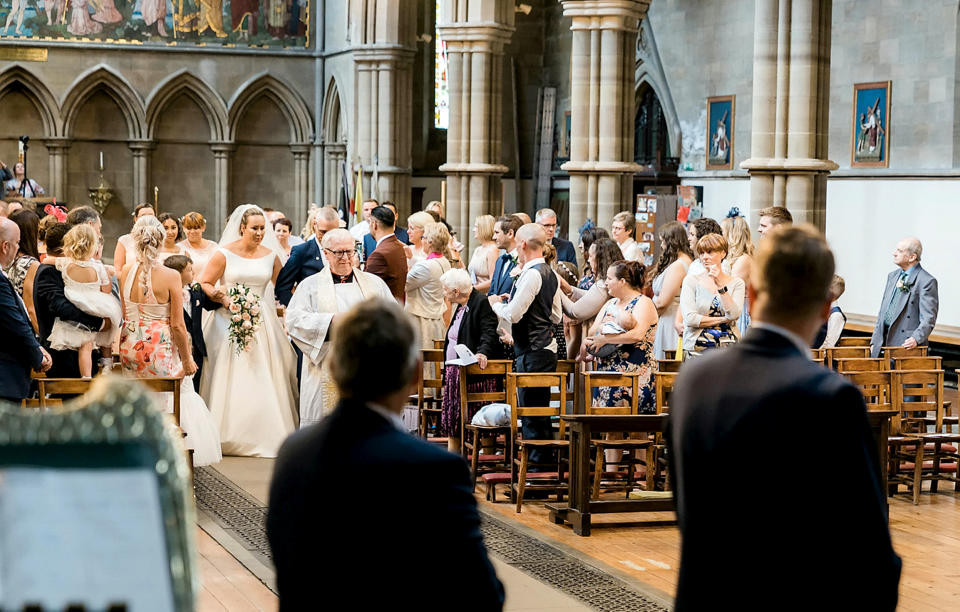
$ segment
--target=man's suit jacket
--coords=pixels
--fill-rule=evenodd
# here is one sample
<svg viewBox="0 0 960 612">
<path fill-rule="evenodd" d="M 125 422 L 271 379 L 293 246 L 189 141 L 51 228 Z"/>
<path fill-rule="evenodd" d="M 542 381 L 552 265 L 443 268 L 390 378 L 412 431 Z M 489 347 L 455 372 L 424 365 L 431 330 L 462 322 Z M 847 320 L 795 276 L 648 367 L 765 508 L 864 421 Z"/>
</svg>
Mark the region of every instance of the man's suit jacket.
<svg viewBox="0 0 960 612">
<path fill-rule="evenodd" d="M 0 274 L 0 328 L 0 397 L 16 400 L 26 398 L 29 394 L 31 370 L 41 368 L 43 356 L 26 311 L 23 307 L 12 283 L 1 271 Z"/>
<path fill-rule="evenodd" d="M 515 279 L 508 273 L 519 264 L 514 262 L 508 253 L 504 253 L 497 258 L 493 274 L 491 277 L 491 284 L 488 290 L 488 295 L 497 295 L 508 294 L 512 291 Z"/>
<path fill-rule="evenodd" d="M 321 249 L 314 236 L 304 243 L 292 248 L 290 256 L 279 273 L 276 284 L 276 299 L 285 306 L 289 304 L 295 285 L 301 282 L 306 278 L 322 270 L 324 265 Z"/>
<path fill-rule="evenodd" d="M 470 294 L 458 333 L 457 342 L 466 346 L 473 352 L 486 355 L 488 359 L 503 359 L 505 355 L 497 331 L 499 320 L 490 305 L 486 295 L 481 293 L 474 289 Z M 457 313 L 463 306 L 457 305 L 451 316 L 451 326 L 456 319 Z M 446 354 L 448 343 L 449 326 L 447 332 L 444 336 L 444 354 Z"/>
<path fill-rule="evenodd" d="M 281 611 L 331 609 L 322 602 L 337 600 L 336 594 L 356 601 L 358 609 L 444 609 L 456 601 L 456 608 L 475 610 L 501 610 L 504 598 L 503 589 L 488 558 L 480 530 L 480 522 L 467 465 L 463 459 L 398 430 L 394 424 L 362 403 L 343 399 L 332 414 L 318 424 L 300 430 L 289 437 L 279 451 L 270 488 L 267 533 L 275 564 Z M 429 596 L 425 600 L 422 590 L 409 588 L 414 576 L 430 575 Z M 423 534 L 437 534 L 443 546 L 424 546 Z M 369 578 L 366 588 L 353 591 L 359 573 Z M 377 503 L 370 501 L 371 482 L 360 475 L 373 476 Z"/>
<path fill-rule="evenodd" d="M 377 247 L 376 240 L 369 232 L 363 236 L 363 245 L 364 259 L 366 260 L 373 252 Z M 406 228 L 399 227 L 395 227 L 395 235 L 402 245 L 406 245 L 409 244 L 409 237 Z"/>
<path fill-rule="evenodd" d="M 92 330 L 99 330 L 103 325 L 103 319 L 84 312 L 67 299 L 64 293 L 64 284 L 61 273 L 51 265 L 43 264 L 38 268 L 34 286 L 34 300 L 38 323 L 39 336 L 44 347 L 50 354 L 53 360 L 53 365 L 46 375 L 51 378 L 64 377 L 74 378 L 80 376 L 77 351 L 55 351 L 50 349 L 48 338 L 56 318 L 79 323 Z M 93 371 L 97 371 L 97 363 L 95 359 Z"/>
<path fill-rule="evenodd" d="M 195 360 L 199 366 L 201 362 L 197 357 L 207 357 L 207 352 L 202 331 L 202 311 L 212 311 L 222 307 L 220 303 L 213 301 L 198 287 L 191 287 L 189 291 L 190 304 L 184 304 L 184 316 L 187 329 L 191 335 Z"/>
<path fill-rule="evenodd" d="M 557 252 L 557 259 L 560 261 L 567 261 L 572 263 L 577 267 L 577 261 L 576 252 L 574 246 L 570 241 L 563 239 L 556 235 L 551 241 Z"/>
<path fill-rule="evenodd" d="M 379 277 L 386 283 L 394 297 L 402 304 L 404 300 L 407 271 L 407 261 L 403 246 L 394 234 L 387 237 L 370 253 L 366 263 L 365 270 Z"/>
<path fill-rule="evenodd" d="M 839 375 L 812 362 L 808 354 L 783 335 L 769 329 L 751 328 L 741 343 L 723 351 L 712 351 L 684 366 L 676 380 L 671 404 L 668 454 L 682 540 L 676 611 L 710 609 L 719 601 L 734 600 L 740 609 L 771 609 L 785 603 L 791 610 L 817 609 L 828 598 L 833 609 L 895 610 L 901 563 L 892 548 L 887 522 L 886 495 L 880 484 L 877 448 L 868 424 L 862 394 Z M 818 414 L 829 421 L 829 431 L 813 434 L 805 424 Z M 815 483 L 808 490 L 800 484 Z"/>
<path fill-rule="evenodd" d="M 901 272 L 899 268 L 888 275 L 882 302 L 871 341 L 873 357 L 879 357 L 883 346 L 901 346 L 907 338 L 913 337 L 919 346 L 926 344 L 936 322 L 939 302 L 937 280 L 918 264 L 910 272 L 906 283 L 910 284 L 908 291 L 902 291 L 896 287 Z M 897 314 L 889 328 L 884 330 L 884 318 L 890 299 L 895 299 L 894 307 Z"/>
</svg>

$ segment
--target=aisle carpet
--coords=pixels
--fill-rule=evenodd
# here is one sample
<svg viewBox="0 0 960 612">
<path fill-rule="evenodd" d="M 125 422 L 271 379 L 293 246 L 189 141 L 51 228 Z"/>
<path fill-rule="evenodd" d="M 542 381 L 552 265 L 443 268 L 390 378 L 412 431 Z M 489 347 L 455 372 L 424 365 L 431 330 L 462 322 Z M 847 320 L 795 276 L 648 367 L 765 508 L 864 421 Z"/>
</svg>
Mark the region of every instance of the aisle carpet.
<svg viewBox="0 0 960 612">
<path fill-rule="evenodd" d="M 607 611 L 665 611 L 669 608 L 622 580 L 584 562 L 559 549 L 520 531 L 502 520 L 482 514 L 481 528 L 489 551 L 510 565 L 580 601 L 598 610 Z M 208 515 L 233 538 L 260 561 L 271 566 L 270 553 L 265 531 L 266 508 L 257 500 L 213 468 L 199 468 L 195 471 L 194 484 L 197 508 Z"/>
</svg>

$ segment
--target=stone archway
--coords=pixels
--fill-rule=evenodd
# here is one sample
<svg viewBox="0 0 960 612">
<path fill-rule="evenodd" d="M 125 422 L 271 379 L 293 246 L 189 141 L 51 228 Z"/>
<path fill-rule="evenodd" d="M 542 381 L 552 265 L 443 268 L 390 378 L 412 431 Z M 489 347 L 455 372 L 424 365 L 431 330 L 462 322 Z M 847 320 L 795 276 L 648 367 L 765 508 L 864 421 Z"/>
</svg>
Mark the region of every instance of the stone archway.
<svg viewBox="0 0 960 612">
<path fill-rule="evenodd" d="M 341 165 L 346 159 L 347 144 L 346 123 L 343 116 L 343 110 L 337 85 L 335 79 L 331 78 L 324 100 L 324 104 L 322 120 L 321 143 L 323 155 L 324 190 L 322 204 L 340 207 L 342 195 Z"/>
</svg>

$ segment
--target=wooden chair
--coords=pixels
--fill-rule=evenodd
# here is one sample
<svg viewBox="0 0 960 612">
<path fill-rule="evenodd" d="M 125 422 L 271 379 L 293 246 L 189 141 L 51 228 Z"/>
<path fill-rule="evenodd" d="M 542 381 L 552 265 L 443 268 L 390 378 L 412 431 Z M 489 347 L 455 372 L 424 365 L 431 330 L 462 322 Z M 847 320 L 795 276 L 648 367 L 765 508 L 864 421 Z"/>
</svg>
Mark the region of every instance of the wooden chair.
<svg viewBox="0 0 960 612">
<path fill-rule="evenodd" d="M 658 371 L 661 372 L 675 373 L 679 372 L 680 368 L 683 363 L 682 361 L 670 360 L 658 360 Z"/>
<path fill-rule="evenodd" d="M 883 357 L 889 359 L 894 359 L 900 357 L 925 357 L 928 353 L 928 346 L 918 346 L 910 349 L 901 346 L 897 347 L 882 347 L 882 353 Z"/>
<path fill-rule="evenodd" d="M 938 356 L 929 356 L 919 357 L 907 356 L 905 357 L 896 357 L 892 359 L 893 364 L 892 369 L 897 370 L 942 370 L 942 358 Z"/>
<path fill-rule="evenodd" d="M 670 486 L 667 474 L 667 464 L 665 456 L 666 446 L 662 433 L 657 432 L 654 437 L 652 446 L 647 451 L 646 486 L 648 491 L 653 491 L 660 487 L 664 490 L 669 490 Z M 655 372 L 655 409 L 657 414 L 669 413 L 670 407 L 670 402 L 677 374 L 670 372 Z"/>
<path fill-rule="evenodd" d="M 513 494 L 517 513 L 521 512 L 525 490 L 555 491 L 559 503 L 567 486 L 564 480 L 562 453 L 569 448 L 569 441 L 564 439 L 565 429 L 562 419 L 559 428 L 560 439 L 540 440 L 523 439 L 518 419 L 534 417 L 559 417 L 567 403 L 566 388 L 567 374 L 558 372 L 548 373 L 507 373 L 507 395 L 511 410 L 511 434 L 512 452 L 511 489 Z M 559 387 L 560 402 L 558 406 L 519 406 L 517 390 L 524 388 L 548 388 Z M 530 460 L 530 451 L 534 448 L 547 452 L 554 451 L 557 456 L 555 462 L 533 464 Z M 527 483 L 528 472 L 531 467 L 550 468 L 555 471 L 537 473 L 536 480 L 542 481 L 537 483 Z"/>
<path fill-rule="evenodd" d="M 901 430 L 917 437 L 922 441 L 911 456 L 905 458 L 904 472 L 912 473 L 913 504 L 918 504 L 923 480 L 931 480 L 930 492 L 936 492 L 938 481 L 945 480 L 954 482 L 956 491 L 960 491 L 960 481 L 957 476 L 960 459 L 958 452 L 959 434 L 941 432 L 944 412 L 943 390 L 944 370 L 894 370 L 892 374 L 893 403 L 900 412 Z M 927 433 L 928 413 L 934 412 L 935 433 Z"/>
<path fill-rule="evenodd" d="M 471 467 L 472 482 L 476 483 L 477 476 L 492 472 L 509 473 L 511 464 L 509 439 L 511 428 L 509 424 L 501 426 L 484 426 L 472 424 L 469 408 L 470 403 L 508 403 L 506 392 L 506 374 L 512 371 L 513 364 L 512 360 L 489 360 L 486 368 L 480 369 L 479 365 L 460 366 L 459 384 L 460 388 L 461 448 L 463 456 L 467 459 Z M 477 392 L 467 391 L 471 379 L 478 376 L 497 377 L 499 391 Z M 481 454 L 482 449 L 488 450 L 487 454 Z"/>
<path fill-rule="evenodd" d="M 592 498 L 598 499 L 603 479 L 607 479 L 607 488 L 624 489 L 627 496 L 633 488 L 635 468 L 645 462 L 639 458 L 639 451 L 648 448 L 652 443 L 650 439 L 621 438 L 596 439 L 593 443 L 596 449 L 595 467 L 592 489 Z M 587 414 L 633 415 L 638 414 L 639 388 L 639 375 L 635 372 L 610 372 L 588 371 L 583 373 L 584 381 L 583 385 L 584 399 Z M 610 407 L 593 405 L 592 396 L 594 388 L 607 388 L 626 387 L 630 389 L 630 402 L 628 406 L 618 406 Z M 618 461 L 606 461 L 606 450 L 619 451 L 626 454 L 626 460 L 622 455 Z M 606 472 L 608 462 L 620 467 L 626 467 L 626 471 Z"/>
<path fill-rule="evenodd" d="M 825 349 L 825 365 L 831 369 L 835 368 L 835 362 L 837 359 L 850 358 L 870 358 L 870 347 L 835 347 Z"/>
<path fill-rule="evenodd" d="M 446 440 L 437 436 L 442 410 L 442 380 L 445 357 L 442 350 L 436 349 L 421 349 L 424 373 L 420 377 L 418 383 L 417 401 L 418 413 L 418 432 L 421 438 L 427 439 L 430 433 L 434 433 L 433 440 L 438 442 Z M 433 389 L 433 393 L 428 393 L 427 389 Z"/>
<path fill-rule="evenodd" d="M 88 378 L 44 378 L 37 378 L 38 392 L 38 406 L 41 410 L 45 410 L 62 407 L 63 403 L 62 399 L 54 398 L 47 398 L 48 395 L 55 394 L 77 396 L 86 394 L 89 390 L 93 380 Z"/>
<path fill-rule="evenodd" d="M 821 365 L 826 365 L 826 349 L 816 348 L 811 350 L 811 359 L 815 362 Z"/>
<path fill-rule="evenodd" d="M 664 360 L 672 360 L 681 361 L 681 359 L 677 359 L 677 349 L 664 349 Z"/>
<path fill-rule="evenodd" d="M 845 378 L 861 391 L 868 410 L 892 410 L 891 377 L 891 371 L 884 371 L 854 371 L 842 373 Z"/>
<path fill-rule="evenodd" d="M 869 347 L 871 338 L 864 336 L 857 336 L 853 337 L 842 337 L 838 339 L 836 347 L 848 347 L 852 346 L 857 347 Z"/>
<path fill-rule="evenodd" d="M 856 372 L 877 372 L 887 370 L 889 362 L 881 358 L 842 358 L 836 360 L 835 364 L 837 372 L 841 373 Z"/>
</svg>

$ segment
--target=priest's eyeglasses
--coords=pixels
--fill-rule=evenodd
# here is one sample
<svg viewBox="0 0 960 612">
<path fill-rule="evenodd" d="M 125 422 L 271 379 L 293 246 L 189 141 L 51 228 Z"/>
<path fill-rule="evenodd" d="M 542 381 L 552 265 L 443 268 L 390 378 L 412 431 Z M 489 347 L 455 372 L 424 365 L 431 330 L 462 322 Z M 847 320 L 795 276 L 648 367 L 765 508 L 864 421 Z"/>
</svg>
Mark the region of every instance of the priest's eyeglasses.
<svg viewBox="0 0 960 612">
<path fill-rule="evenodd" d="M 324 247 L 324 251 L 338 259 L 344 259 L 349 258 L 353 254 L 354 250 L 332 250 Z"/>
</svg>

